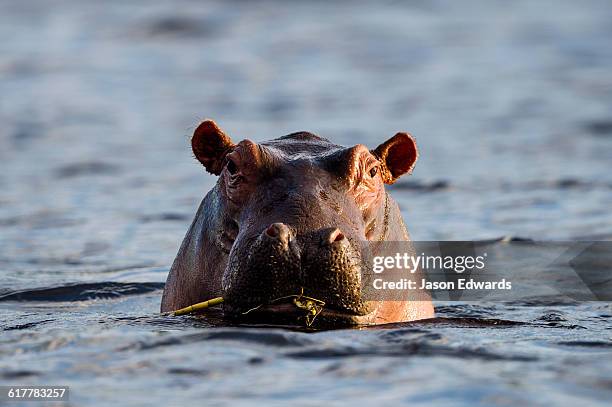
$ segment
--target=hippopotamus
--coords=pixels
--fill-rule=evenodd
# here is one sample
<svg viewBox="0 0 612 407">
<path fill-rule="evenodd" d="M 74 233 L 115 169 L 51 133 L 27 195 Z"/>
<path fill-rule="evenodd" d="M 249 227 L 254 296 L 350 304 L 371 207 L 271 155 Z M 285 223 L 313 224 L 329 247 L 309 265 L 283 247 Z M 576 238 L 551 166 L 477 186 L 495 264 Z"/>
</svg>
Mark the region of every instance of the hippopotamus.
<svg viewBox="0 0 612 407">
<path fill-rule="evenodd" d="M 273 301 L 300 293 L 325 304 L 317 320 L 324 322 L 350 324 L 377 324 L 409 321 L 434 317 L 434 310 L 429 293 L 416 291 L 402 301 L 364 298 L 360 287 L 362 274 L 372 254 L 367 243 L 387 241 L 410 241 L 409 235 L 398 206 L 385 190 L 385 184 L 392 184 L 401 176 L 411 172 L 418 158 L 417 146 L 411 134 L 400 132 L 372 150 L 361 144 L 346 148 L 309 132 L 298 132 L 260 143 L 247 139 L 235 143 L 213 120 L 205 120 L 195 128 L 191 141 L 192 153 L 208 172 L 218 177 L 216 184 L 203 198 L 169 273 L 161 303 L 161 312 L 168 312 L 216 297 L 224 297 L 222 316 L 238 320 L 255 315 L 267 322 L 275 321 L 275 317 L 296 318 L 300 310 L 288 303 Z"/>
</svg>

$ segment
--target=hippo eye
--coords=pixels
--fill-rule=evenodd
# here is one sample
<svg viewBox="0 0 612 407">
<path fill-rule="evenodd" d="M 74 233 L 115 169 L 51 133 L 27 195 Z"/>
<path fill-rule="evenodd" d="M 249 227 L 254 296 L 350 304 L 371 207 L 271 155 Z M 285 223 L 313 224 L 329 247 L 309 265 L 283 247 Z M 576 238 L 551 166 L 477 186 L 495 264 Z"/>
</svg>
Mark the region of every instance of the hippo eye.
<svg viewBox="0 0 612 407">
<path fill-rule="evenodd" d="M 226 167 L 228 171 L 231 175 L 235 174 L 237 170 L 237 167 L 234 161 L 230 159 L 229 159 L 227 163 Z"/>
<path fill-rule="evenodd" d="M 378 166 L 374 167 L 369 171 L 370 177 L 374 178 L 377 175 L 378 171 Z"/>
</svg>

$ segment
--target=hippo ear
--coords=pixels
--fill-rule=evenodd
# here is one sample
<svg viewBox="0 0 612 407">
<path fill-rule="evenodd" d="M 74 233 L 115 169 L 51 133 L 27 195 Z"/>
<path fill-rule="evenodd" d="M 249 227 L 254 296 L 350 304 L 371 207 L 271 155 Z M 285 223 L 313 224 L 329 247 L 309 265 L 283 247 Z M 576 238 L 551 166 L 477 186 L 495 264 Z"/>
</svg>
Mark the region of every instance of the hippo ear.
<svg viewBox="0 0 612 407">
<path fill-rule="evenodd" d="M 195 156 L 204 166 L 208 172 L 217 175 L 221 174 L 225 155 L 235 146 L 232 141 L 217 125 L 213 120 L 205 120 L 195 129 L 191 142 L 193 152 Z"/>
<path fill-rule="evenodd" d="M 372 152 L 381 162 L 381 174 L 383 181 L 387 184 L 392 184 L 402 175 L 406 173 L 410 173 L 415 165 L 418 157 L 418 152 L 415 140 L 410 134 L 401 132 L 397 134 L 376 148 Z"/>
</svg>

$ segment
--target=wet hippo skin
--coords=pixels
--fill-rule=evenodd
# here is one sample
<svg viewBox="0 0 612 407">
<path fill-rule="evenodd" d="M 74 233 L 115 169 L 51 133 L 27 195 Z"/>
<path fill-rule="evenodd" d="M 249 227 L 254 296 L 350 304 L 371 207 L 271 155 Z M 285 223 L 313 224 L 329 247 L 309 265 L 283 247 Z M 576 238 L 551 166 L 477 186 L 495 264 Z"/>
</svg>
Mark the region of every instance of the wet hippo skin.
<svg viewBox="0 0 612 407">
<path fill-rule="evenodd" d="M 245 140 L 236 143 L 210 119 L 197 126 L 191 141 L 194 154 L 207 171 L 219 177 L 215 187 L 205 196 L 185 237 L 168 277 L 161 305 L 162 312 L 174 310 L 218 296 L 224 297 L 223 314 L 229 318 L 244 318 L 246 312 L 258 306 L 256 314 L 269 322 L 277 317 L 298 318 L 299 314 L 291 304 L 270 303 L 275 299 L 299 293 L 325 301 L 325 306 L 318 319 L 332 323 L 365 324 L 399 322 L 434 317 L 433 307 L 428 293 L 415 291 L 404 301 L 365 300 L 362 295 L 360 274 L 372 264 L 368 260 L 372 255 L 363 242 L 409 241 L 409 236 L 397 204 L 385 191 L 385 185 L 412 171 L 418 157 L 415 140 L 408 133 L 398 133 L 372 150 L 362 144 L 344 148 L 309 132 L 299 132 L 261 143 Z"/>
</svg>

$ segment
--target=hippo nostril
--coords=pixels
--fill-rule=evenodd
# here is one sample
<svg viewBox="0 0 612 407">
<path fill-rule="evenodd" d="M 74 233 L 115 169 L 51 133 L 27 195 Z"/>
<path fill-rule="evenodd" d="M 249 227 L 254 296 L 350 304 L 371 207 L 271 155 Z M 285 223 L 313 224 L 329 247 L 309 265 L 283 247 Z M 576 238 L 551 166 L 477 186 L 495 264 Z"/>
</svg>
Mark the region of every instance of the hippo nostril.
<svg viewBox="0 0 612 407">
<path fill-rule="evenodd" d="M 268 237 L 280 240 L 280 241 L 289 243 L 290 239 L 290 231 L 288 226 L 282 223 L 273 223 L 266 229 L 265 233 Z"/>
<path fill-rule="evenodd" d="M 269 226 L 266 231 L 266 234 L 271 237 L 275 237 L 278 236 L 279 232 L 276 226 L 276 224 L 273 224 Z"/>
<path fill-rule="evenodd" d="M 345 239 L 345 235 L 337 228 L 334 228 L 325 240 L 325 243 L 331 244 L 337 242 L 339 242 Z"/>
</svg>

